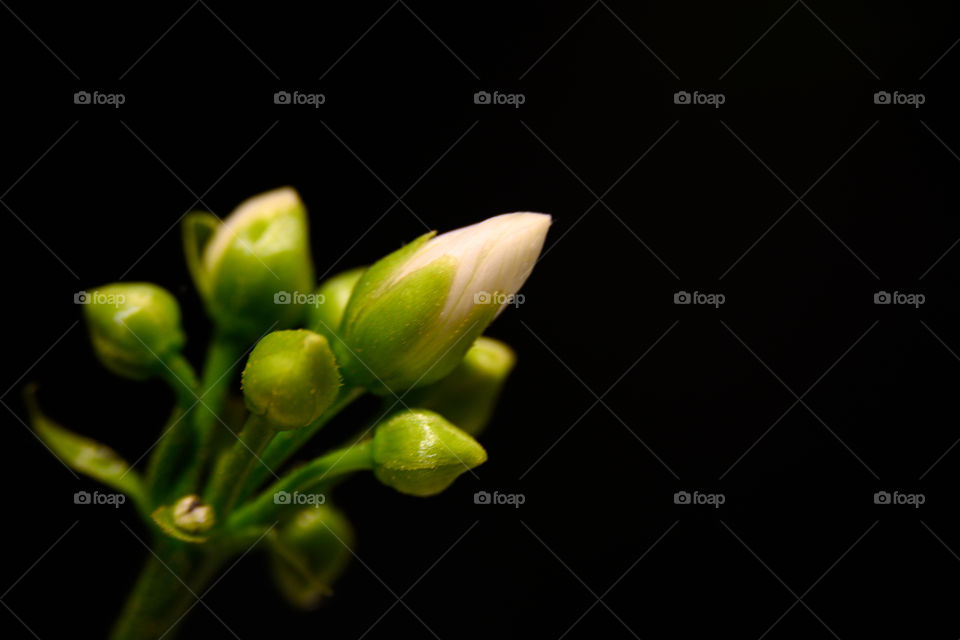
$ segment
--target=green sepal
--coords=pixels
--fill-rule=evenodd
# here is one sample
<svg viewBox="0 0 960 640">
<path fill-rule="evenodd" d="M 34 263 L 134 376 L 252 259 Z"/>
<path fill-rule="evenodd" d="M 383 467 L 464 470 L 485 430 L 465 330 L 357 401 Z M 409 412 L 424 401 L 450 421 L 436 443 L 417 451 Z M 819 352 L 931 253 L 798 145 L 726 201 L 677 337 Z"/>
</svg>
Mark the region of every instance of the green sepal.
<svg viewBox="0 0 960 640">
<path fill-rule="evenodd" d="M 89 438 L 74 433 L 57 424 L 41 412 L 35 397 L 36 389 L 34 385 L 29 385 L 25 391 L 24 396 L 31 424 L 38 437 L 49 447 L 53 454 L 69 467 L 129 496 L 142 511 L 147 509 L 147 493 L 140 475 L 112 449 Z"/>
<path fill-rule="evenodd" d="M 205 298 L 209 288 L 209 279 L 203 264 L 203 254 L 206 247 L 221 223 L 216 216 L 204 211 L 196 211 L 188 214 L 182 224 L 182 233 L 183 247 L 189 272 L 198 291 Z"/>
<path fill-rule="evenodd" d="M 152 519 L 165 534 L 175 539 L 194 544 L 200 544 L 206 542 L 210 536 L 199 534 L 192 534 L 179 528 L 174 521 L 173 506 L 163 505 L 154 510 L 151 514 Z"/>
<path fill-rule="evenodd" d="M 346 309 L 352 294 L 357 284 L 368 267 L 360 267 L 343 272 L 329 278 L 322 283 L 316 291 L 317 302 L 309 308 L 306 328 L 325 336 L 332 345 L 340 341 L 338 331 Z"/>
</svg>

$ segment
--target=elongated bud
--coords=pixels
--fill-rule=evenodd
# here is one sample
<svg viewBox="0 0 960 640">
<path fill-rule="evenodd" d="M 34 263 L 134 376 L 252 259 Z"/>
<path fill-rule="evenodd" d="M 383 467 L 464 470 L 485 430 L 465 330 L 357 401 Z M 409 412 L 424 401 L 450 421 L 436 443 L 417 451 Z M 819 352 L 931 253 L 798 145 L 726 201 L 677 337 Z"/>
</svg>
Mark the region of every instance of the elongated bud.
<svg viewBox="0 0 960 640">
<path fill-rule="evenodd" d="M 435 237 L 428 233 L 371 266 L 359 280 L 348 305 L 339 330 L 345 344 L 334 344 L 346 381 L 382 392 L 384 386 L 393 391 L 431 383 L 450 373 L 483 330 L 507 305 L 519 303 L 517 293 L 529 275 L 540 253 L 551 219 L 548 215 L 536 213 L 513 213 L 499 216 Z"/>
<path fill-rule="evenodd" d="M 313 287 L 313 265 L 310 253 L 306 211 L 296 191 L 291 188 L 280 188 L 244 201 L 222 224 L 208 213 L 193 213 L 184 222 L 184 242 L 191 273 L 213 321 L 222 331 L 252 341 L 272 326 L 283 329 L 298 324 L 306 314 L 303 300 Z"/>
<path fill-rule="evenodd" d="M 399 412 L 377 427 L 373 439 L 373 468 L 375 476 L 383 483 L 403 493 L 418 496 L 429 496 L 442 492 L 461 474 L 485 462 L 487 458 L 485 450 L 468 434 L 454 426 L 438 414 L 430 411 L 413 409 Z"/>
<path fill-rule="evenodd" d="M 331 587 L 347 567 L 351 559 L 355 536 L 352 527 L 344 514 L 333 506 L 323 504 L 300 511 L 292 520 L 281 526 L 270 547 L 274 578 L 282 593 L 293 605 L 303 609 L 313 608 L 325 597 L 332 593 Z"/>
<path fill-rule="evenodd" d="M 430 385 L 412 390 L 403 400 L 408 405 L 435 411 L 464 431 L 473 436 L 479 435 L 489 422 L 503 386 L 516 362 L 514 351 L 503 342 L 487 337 L 481 336 L 468 351 L 458 366 L 446 377 Z"/>
<path fill-rule="evenodd" d="M 322 283 L 316 292 L 314 305 L 309 307 L 308 313 L 307 328 L 325 336 L 332 345 L 338 342 L 337 333 L 346 308 L 352 293 L 361 276 L 366 271 L 366 267 L 361 267 L 337 274 Z"/>
<path fill-rule="evenodd" d="M 341 383 L 335 360 L 326 338 L 309 330 L 287 330 L 270 333 L 261 340 L 252 351 L 242 375 L 242 387 L 247 407 L 254 415 L 262 416 L 271 427 L 281 430 L 304 427 L 314 421 L 333 403 Z"/>
<path fill-rule="evenodd" d="M 144 379 L 161 372 L 166 359 L 179 352 L 185 342 L 179 306 L 173 295 L 159 286 L 147 283 L 117 283 L 94 289 L 83 298 L 85 314 L 93 347 L 98 358 L 107 368 L 121 376 L 136 379 Z"/>
</svg>

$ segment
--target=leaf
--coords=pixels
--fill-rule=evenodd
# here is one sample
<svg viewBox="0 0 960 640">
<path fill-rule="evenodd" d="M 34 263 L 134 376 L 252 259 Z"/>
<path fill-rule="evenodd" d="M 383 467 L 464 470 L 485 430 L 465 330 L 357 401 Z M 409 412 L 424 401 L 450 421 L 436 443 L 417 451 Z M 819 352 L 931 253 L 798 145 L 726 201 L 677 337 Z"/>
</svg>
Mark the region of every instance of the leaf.
<svg viewBox="0 0 960 640">
<path fill-rule="evenodd" d="M 112 449 L 94 440 L 74 433 L 62 427 L 43 414 L 36 401 L 36 385 L 29 385 L 24 395 L 32 427 L 38 436 L 63 463 L 72 468 L 130 496 L 143 509 L 147 502 L 143 481 L 138 473 Z"/>
<path fill-rule="evenodd" d="M 197 544 L 205 542 L 209 537 L 205 535 L 186 533 L 176 525 L 173 518 L 173 511 L 172 507 L 166 506 L 162 506 L 153 511 L 151 515 L 154 521 L 166 534 L 176 539 L 187 542 Z"/>
</svg>

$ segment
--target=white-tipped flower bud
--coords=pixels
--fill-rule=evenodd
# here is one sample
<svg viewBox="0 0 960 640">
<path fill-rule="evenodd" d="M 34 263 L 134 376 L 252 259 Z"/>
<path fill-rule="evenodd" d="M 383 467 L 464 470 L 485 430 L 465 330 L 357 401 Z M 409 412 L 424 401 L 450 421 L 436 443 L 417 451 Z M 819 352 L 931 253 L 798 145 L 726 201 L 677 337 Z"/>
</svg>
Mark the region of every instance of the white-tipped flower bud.
<svg viewBox="0 0 960 640">
<path fill-rule="evenodd" d="M 346 380 L 384 392 L 383 386 L 392 391 L 427 384 L 445 376 L 456 366 L 476 339 L 500 311 L 517 300 L 516 295 L 535 265 L 551 221 L 550 215 L 536 213 L 514 213 L 501 215 L 439 236 L 427 234 L 377 262 L 364 273 L 355 287 L 338 332 L 344 341 L 334 346 Z"/>
</svg>

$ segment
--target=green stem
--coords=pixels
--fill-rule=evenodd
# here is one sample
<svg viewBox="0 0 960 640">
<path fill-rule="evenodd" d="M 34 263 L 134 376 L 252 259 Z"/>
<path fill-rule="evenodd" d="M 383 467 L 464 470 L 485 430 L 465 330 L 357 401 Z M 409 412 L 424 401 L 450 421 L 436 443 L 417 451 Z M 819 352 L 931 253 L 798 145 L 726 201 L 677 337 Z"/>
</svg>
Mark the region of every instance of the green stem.
<svg viewBox="0 0 960 640">
<path fill-rule="evenodd" d="M 368 470 L 372 468 L 372 440 L 367 440 L 350 447 L 332 451 L 291 472 L 266 489 L 250 503 L 237 510 L 229 519 L 228 527 L 233 530 L 241 530 L 250 526 L 278 521 L 284 510 L 299 506 L 292 501 L 283 500 L 278 503 L 277 496 L 283 492 L 291 497 L 297 492 L 303 493 L 338 476 L 360 470 Z"/>
<path fill-rule="evenodd" d="M 272 469 L 279 470 L 286 461 L 308 441 L 328 422 L 344 409 L 364 394 L 365 390 L 355 387 L 342 387 L 334 404 L 321 416 L 305 428 L 279 432 L 261 455 L 262 464 L 253 469 L 240 496 L 242 500 L 265 482 Z"/>
<path fill-rule="evenodd" d="M 246 480 L 254 466 L 261 463 L 260 457 L 277 431 L 262 416 L 250 415 L 232 447 L 218 462 L 209 483 L 205 498 L 207 503 L 211 505 L 218 520 L 222 522 L 236 503 Z"/>
<path fill-rule="evenodd" d="M 201 382 L 202 391 L 200 395 L 202 403 L 195 419 L 200 441 L 200 446 L 198 467 L 202 468 L 212 459 L 214 446 L 218 432 L 223 428 L 220 417 L 234 376 L 234 371 L 245 349 L 240 342 L 216 329 L 209 345 Z"/>
<path fill-rule="evenodd" d="M 197 601 L 193 594 L 200 595 L 204 587 L 213 577 L 226 558 L 205 552 L 198 547 L 163 537 L 159 539 L 155 553 L 151 553 L 110 635 L 111 640 L 155 640 L 160 637 L 173 638 L 176 633 L 173 627 L 179 627 L 181 619 Z"/>
<path fill-rule="evenodd" d="M 174 392 L 177 399 L 177 409 L 168 424 L 148 464 L 146 481 L 152 505 L 161 504 L 181 492 L 187 492 L 195 486 L 197 478 L 196 465 L 191 464 L 199 444 L 194 423 L 195 409 L 199 395 L 199 384 L 193 368 L 182 355 L 178 354 L 168 360 L 162 370 L 162 376 Z"/>
</svg>

